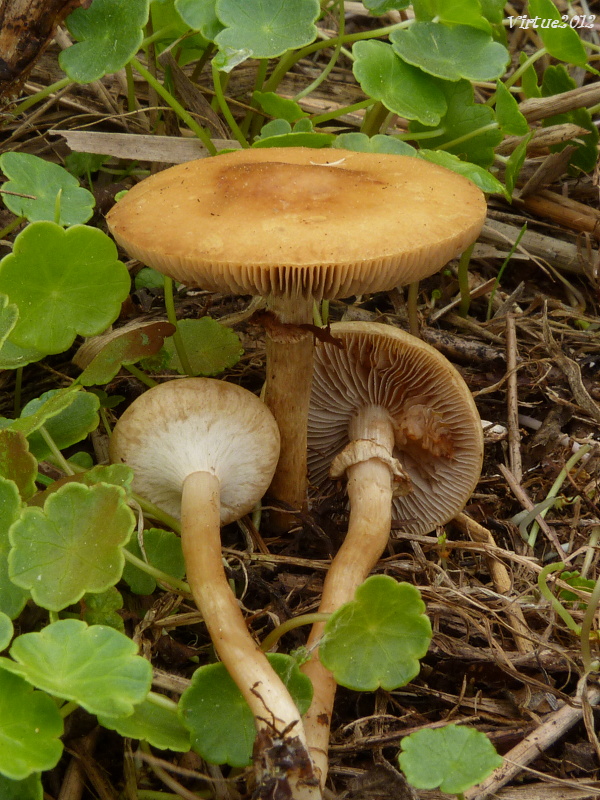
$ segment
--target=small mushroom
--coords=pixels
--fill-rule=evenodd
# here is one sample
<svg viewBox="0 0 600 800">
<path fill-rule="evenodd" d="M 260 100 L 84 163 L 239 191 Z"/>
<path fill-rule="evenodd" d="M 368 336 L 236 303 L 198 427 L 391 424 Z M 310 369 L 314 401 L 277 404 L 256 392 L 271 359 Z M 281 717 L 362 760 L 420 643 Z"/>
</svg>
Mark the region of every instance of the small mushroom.
<svg viewBox="0 0 600 800">
<path fill-rule="evenodd" d="M 240 608 L 231 590 L 222 565 L 220 527 L 248 513 L 263 495 L 273 475 L 279 452 L 279 433 L 273 416 L 256 396 L 236 385 L 205 378 L 172 381 L 150 389 L 132 403 L 117 422 L 110 441 L 110 455 L 112 462 L 128 464 L 134 471 L 133 489 L 143 497 L 182 521 L 182 541 L 188 581 L 218 654 L 252 710 L 258 732 L 266 743 L 270 740 L 274 719 L 285 742 L 297 757 L 294 763 L 279 766 L 292 792 L 289 796 L 299 800 L 317 800 L 320 796 L 317 780 L 310 780 L 312 766 L 299 713 L 286 688 L 250 635 Z M 270 780 L 257 765 L 257 783 Z M 259 746 L 256 753 L 256 765 L 262 764 Z"/>
<path fill-rule="evenodd" d="M 322 490 L 333 489 L 333 484 L 346 476 L 350 511 L 348 532 L 327 573 L 319 611 L 329 614 L 353 598 L 356 588 L 364 581 L 380 557 L 388 541 L 393 517 L 401 531 L 423 534 L 449 521 L 464 507 L 479 479 L 483 453 L 483 439 L 480 419 L 468 387 L 454 367 L 430 345 L 392 326 L 375 323 L 333 323 L 330 332 L 344 343 L 343 350 L 326 343 L 317 345 L 308 430 L 310 480 Z M 327 770 L 327 743 L 336 684 L 332 676 L 319 661 L 317 646 L 323 632 L 323 624 L 314 625 L 307 645 L 314 655 L 302 669 L 313 680 L 314 700 L 305 717 L 305 728 L 313 756 L 324 780 Z"/>
<path fill-rule="evenodd" d="M 111 209 L 106 220 L 117 242 L 135 258 L 180 281 L 212 290 L 265 296 L 279 323 L 298 325 L 312 323 L 313 301 L 387 289 L 431 275 L 473 242 L 478 235 L 487 213 L 484 196 L 472 182 L 444 168 L 421 159 L 395 155 L 306 148 L 253 148 L 177 165 L 142 181 Z M 280 338 L 267 332 L 267 360 L 265 401 L 277 420 L 282 436 L 281 457 L 271 489 L 271 495 L 299 509 L 306 499 L 306 427 L 313 359 L 312 334 L 287 338 L 282 326 Z"/>
</svg>

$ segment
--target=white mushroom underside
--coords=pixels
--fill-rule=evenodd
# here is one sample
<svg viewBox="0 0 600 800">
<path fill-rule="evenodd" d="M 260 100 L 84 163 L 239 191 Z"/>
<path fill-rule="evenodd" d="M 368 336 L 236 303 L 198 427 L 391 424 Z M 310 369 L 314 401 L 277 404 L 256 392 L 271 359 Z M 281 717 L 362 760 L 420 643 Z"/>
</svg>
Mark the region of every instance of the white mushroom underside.
<svg viewBox="0 0 600 800">
<path fill-rule="evenodd" d="M 273 417 L 260 400 L 236 385 L 204 378 L 175 381 L 154 388 L 138 398 L 121 417 L 111 440 L 111 460 L 128 464 L 134 471 L 133 490 L 176 518 L 180 516 L 183 481 L 189 473 L 205 471 L 216 475 L 220 482 L 221 525 L 237 519 L 250 511 L 268 488 L 278 457 L 279 434 Z"/>
<path fill-rule="evenodd" d="M 428 406 L 439 421 L 439 431 L 448 442 L 449 454 L 435 456 L 431 451 L 410 440 L 394 449 L 394 456 L 406 470 L 413 485 L 413 492 L 393 500 L 393 516 L 405 531 L 422 534 L 448 521 L 462 509 L 476 485 L 481 469 L 482 448 L 481 426 L 474 404 L 458 372 L 433 348 L 401 331 L 381 325 L 382 335 L 365 335 L 361 323 L 333 325 L 331 332 L 345 342 L 344 350 L 326 343 L 317 346 L 308 430 L 309 453 L 308 460 L 311 483 L 322 491 L 333 486 L 328 476 L 331 460 L 349 443 L 348 428 L 358 408 L 371 404 L 387 409 L 392 419 L 407 419 L 407 410 L 418 406 Z M 389 336 L 397 341 L 390 344 Z"/>
</svg>

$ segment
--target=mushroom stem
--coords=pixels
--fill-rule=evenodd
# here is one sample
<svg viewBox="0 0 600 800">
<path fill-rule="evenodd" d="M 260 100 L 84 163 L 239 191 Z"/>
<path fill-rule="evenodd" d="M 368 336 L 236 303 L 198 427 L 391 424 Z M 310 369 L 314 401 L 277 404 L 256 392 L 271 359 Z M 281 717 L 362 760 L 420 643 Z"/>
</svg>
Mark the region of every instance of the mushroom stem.
<svg viewBox="0 0 600 800">
<path fill-rule="evenodd" d="M 332 613 L 345 603 L 353 599 L 356 590 L 365 580 L 379 559 L 388 541 L 391 527 L 392 501 L 392 476 L 389 466 L 378 458 L 372 458 L 347 467 L 347 489 L 350 506 L 349 527 L 343 543 L 333 560 L 325 580 L 319 613 Z M 307 643 L 309 649 L 314 648 L 311 659 L 302 667 L 302 671 L 309 676 L 313 684 L 313 701 L 304 718 L 305 731 L 313 760 L 321 774 L 322 786 L 327 776 L 329 731 L 336 688 L 335 678 L 321 663 L 318 657 L 318 643 L 322 637 L 325 623 L 316 623 L 313 627 Z M 373 441 L 385 448 L 391 457 L 394 444 L 394 434 L 389 414 L 381 407 L 368 407 L 360 410 L 352 420 L 349 430 L 351 440 L 365 439 Z"/>
<path fill-rule="evenodd" d="M 255 750 L 255 763 L 258 787 L 265 786 L 271 777 L 262 769 L 269 761 L 267 752 L 274 736 L 288 744 L 295 756 L 280 780 L 287 780 L 293 800 L 318 800 L 321 796 L 317 781 L 309 781 L 313 774 L 313 766 L 308 753 L 303 725 L 298 710 L 287 689 L 249 633 L 242 613 L 228 582 L 222 563 L 220 529 L 220 481 L 215 475 L 207 471 L 198 471 L 191 474 L 184 480 L 182 502 L 182 545 L 189 584 L 218 654 L 252 711 L 259 736 Z"/>
<path fill-rule="evenodd" d="M 311 332 L 298 336 L 298 331 L 286 334 L 285 329 L 266 333 L 267 366 L 266 371 L 265 402 L 278 423 L 281 437 L 280 457 L 268 494 L 297 510 L 306 509 L 307 479 L 307 423 L 313 370 L 314 342 Z M 269 308 L 277 317 L 279 323 L 296 325 L 312 323 L 313 298 L 274 296 L 270 298 Z M 282 530 L 289 529 L 291 521 L 290 515 L 280 514 L 273 518 L 274 526 Z"/>
</svg>

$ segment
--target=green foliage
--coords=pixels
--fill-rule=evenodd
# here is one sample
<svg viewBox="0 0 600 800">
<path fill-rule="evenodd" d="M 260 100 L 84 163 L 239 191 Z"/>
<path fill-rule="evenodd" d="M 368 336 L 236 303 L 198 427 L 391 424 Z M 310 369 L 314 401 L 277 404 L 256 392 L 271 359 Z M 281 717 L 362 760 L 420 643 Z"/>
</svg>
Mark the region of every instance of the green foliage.
<svg viewBox="0 0 600 800">
<path fill-rule="evenodd" d="M 12 581 L 19 586 L 30 591 L 36 604 L 51 610 L 58 611 L 76 602 L 87 592 L 103 592 L 120 579 L 124 564 L 121 548 L 128 541 L 134 526 L 133 514 L 125 502 L 125 492 L 118 487 L 100 483 L 90 488 L 78 483 L 68 483 L 49 496 L 42 509 L 34 507 L 23 510 L 19 519 L 12 524 L 9 534 L 12 549 L 9 556 L 9 574 Z"/>
<path fill-rule="evenodd" d="M 87 190 L 80 187 L 77 179 L 61 166 L 33 155 L 23 153 L 7 152 L 0 155 L 0 168 L 9 179 L 3 186 L 5 190 L 35 197 L 35 199 L 14 195 L 4 194 L 3 199 L 6 206 L 17 216 L 24 216 L 30 221 L 56 221 L 57 196 L 60 192 L 58 205 L 60 210 L 59 223 L 65 226 L 86 222 L 92 215 L 95 202 L 94 196 Z"/>
<path fill-rule="evenodd" d="M 29 777 L 18 781 L 14 781 L 0 774 L 0 796 L 5 800 L 43 800 L 43 789 L 39 773 L 32 773 Z"/>
<path fill-rule="evenodd" d="M 536 30 L 548 52 L 557 59 L 582 67 L 586 66 L 587 60 L 586 53 L 577 31 L 562 22 L 561 14 L 551 0 L 529 0 L 529 18 L 539 17 L 543 20 L 552 20 L 558 23 L 556 27 L 549 25 L 540 25 Z"/>
<path fill-rule="evenodd" d="M 418 590 L 410 584 L 397 582 L 391 577 L 380 575 L 368 578 L 356 591 L 355 599 L 334 612 L 326 624 L 319 650 L 320 660 L 334 675 L 339 684 L 358 691 L 374 691 L 380 687 L 389 691 L 404 685 L 417 675 L 420 669 L 419 659 L 426 655 L 432 635 L 431 626 Z"/>
<path fill-rule="evenodd" d="M 192 735 L 192 748 L 210 763 L 225 764 L 235 767 L 244 767 L 251 763 L 252 750 L 256 733 L 252 712 L 222 663 L 216 663 L 201 667 L 193 674 L 191 686 L 183 693 L 179 705 L 180 718 Z M 308 708 L 312 699 L 312 686 L 309 679 L 299 671 L 296 661 L 289 656 L 281 654 L 268 654 L 268 659 L 287 687 L 300 712 L 304 713 Z"/>
<path fill-rule="evenodd" d="M 143 740 L 160 749 L 166 749 L 178 752 L 187 752 L 191 749 L 190 732 L 184 726 L 179 718 L 176 704 L 165 697 L 151 692 L 145 700 L 135 706 L 132 714 L 124 717 L 109 716 L 104 714 L 99 715 L 98 720 L 104 727 L 115 730 L 121 735 L 129 738 Z"/>
<path fill-rule="evenodd" d="M 501 130 L 504 135 L 510 135 L 523 136 L 528 134 L 529 130 L 527 121 L 523 115 L 519 110 L 517 101 L 501 81 L 497 81 L 496 88 L 496 117 Z"/>
<path fill-rule="evenodd" d="M 285 120 L 290 123 L 295 122 L 301 118 L 308 116 L 302 109 L 299 104 L 291 100 L 281 97 L 273 92 L 266 92 L 254 91 L 253 98 L 259 105 L 262 110 L 272 117 Z"/>
<path fill-rule="evenodd" d="M 218 374 L 235 365 L 243 354 L 241 343 L 235 331 L 222 325 L 210 317 L 206 316 L 198 320 L 182 320 L 178 326 L 191 366 L 193 376 L 210 376 Z M 181 374 L 186 374 L 179 360 L 172 337 L 165 341 L 165 349 L 168 355 L 167 365 Z"/>
<path fill-rule="evenodd" d="M 123 597 L 115 587 L 111 587 L 104 592 L 96 594 L 85 594 L 82 601 L 83 609 L 82 619 L 89 625 L 104 625 L 124 633 L 125 628 L 123 618 L 117 612 L 123 608 Z"/>
<path fill-rule="evenodd" d="M 52 222 L 33 222 L 17 236 L 12 253 L 4 257 L 0 263 L 0 293 L 6 294 L 19 310 L 19 318 L 10 335 L 11 341 L 20 347 L 35 349 L 46 354 L 63 352 L 69 348 L 77 335 L 90 336 L 100 333 L 117 318 L 123 301 L 129 293 L 130 283 L 129 275 L 123 264 L 117 260 L 116 246 L 108 236 L 98 229 L 82 225 L 74 225 L 66 230 Z"/>
<path fill-rule="evenodd" d="M 408 144 L 391 136 L 378 134 L 370 137 L 362 133 L 345 133 L 337 136 L 332 147 L 364 152 L 369 152 L 384 153 L 413 156 L 417 154 L 415 148 Z"/>
<path fill-rule="evenodd" d="M 37 772 L 53 768 L 61 757 L 63 747 L 59 737 L 63 734 L 63 722 L 54 701 L 43 692 L 35 691 L 25 679 L 0 668 L 0 774 L 14 781 L 22 781 Z"/>
<path fill-rule="evenodd" d="M 311 121 L 307 119 L 300 119 L 292 125 L 285 119 L 276 119 L 264 125 L 260 134 L 254 142 L 252 147 L 314 147 L 319 148 L 331 145 L 335 138 L 332 134 L 315 131 Z"/>
<path fill-rule="evenodd" d="M 133 641 L 123 634 L 109 627 L 98 625 L 89 626 L 81 620 L 67 619 L 51 623 L 43 631 L 23 634 L 15 639 L 9 652 L 13 660 L 0 658 L 0 667 L 24 678 L 28 683 L 57 697 L 76 702 L 92 714 L 101 714 L 127 716 L 133 713 L 134 707 L 145 699 L 150 688 L 152 676 L 152 668 L 149 662 L 137 654 L 137 647 Z"/>
<path fill-rule="evenodd" d="M 465 726 L 450 725 L 436 729 L 424 728 L 402 739 L 401 743 L 402 751 L 397 759 L 410 784 L 419 789 L 433 789 L 438 787 L 444 792 L 455 794 L 462 793 L 472 786 L 482 781 L 495 769 L 502 765 L 503 759 L 498 755 L 489 739 L 476 729 Z"/>
<path fill-rule="evenodd" d="M 12 638 L 14 632 L 14 628 L 10 617 L 0 610 L 0 651 L 1 651 L 7 648 Z"/>
<path fill-rule="evenodd" d="M 124 67 L 138 51 L 143 39 L 142 29 L 148 20 L 149 0 L 128 0 L 126 4 L 119 0 L 95 0 L 89 8 L 79 8 L 69 15 L 66 22 L 69 32 L 78 41 L 74 45 L 62 51 L 59 57 L 60 65 L 70 78 L 79 83 L 87 83 L 99 79 L 104 75 L 116 72 Z"/>
<path fill-rule="evenodd" d="M 22 431 L 0 430 L 0 476 L 15 482 L 22 499 L 27 500 L 36 492 L 35 481 L 37 474 L 37 462 L 35 458 L 30 452 L 28 442 Z"/>
<path fill-rule="evenodd" d="M 185 574 L 185 565 L 180 538 L 170 531 L 152 528 L 143 532 L 143 538 L 144 554 L 142 550 L 138 538 L 134 536 L 126 546 L 127 550 L 140 559 L 145 560 L 152 566 L 177 579 L 182 579 Z M 156 581 L 152 576 L 130 563 L 126 562 L 122 577 L 129 585 L 132 591 L 137 594 L 148 595 L 153 593 L 156 588 Z"/>
<path fill-rule="evenodd" d="M 354 46 L 352 51 L 355 58 L 353 73 L 366 94 L 379 101 L 388 109 L 405 118 L 419 121 L 422 125 L 437 126 L 447 109 L 441 82 L 402 60 L 395 52 L 391 45 L 377 41 L 359 41 Z"/>
<path fill-rule="evenodd" d="M 29 596 L 29 592 L 13 583 L 9 578 L 8 569 L 8 557 L 10 550 L 10 545 L 8 533 L 10 527 L 19 517 L 21 510 L 21 500 L 17 486 L 13 481 L 5 478 L 0 478 L 0 612 L 14 620 L 22 611 Z"/>
</svg>

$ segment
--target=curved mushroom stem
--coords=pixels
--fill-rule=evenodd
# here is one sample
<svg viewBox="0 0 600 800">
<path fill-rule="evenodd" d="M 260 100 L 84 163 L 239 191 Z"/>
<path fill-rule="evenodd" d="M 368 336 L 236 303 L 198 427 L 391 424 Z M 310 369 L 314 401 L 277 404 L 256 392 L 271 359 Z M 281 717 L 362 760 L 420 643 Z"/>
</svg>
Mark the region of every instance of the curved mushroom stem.
<svg viewBox="0 0 600 800">
<path fill-rule="evenodd" d="M 292 338 L 286 341 L 286 332 L 283 328 L 279 333 L 275 330 L 271 332 L 267 330 L 266 341 L 267 364 L 266 371 L 265 402 L 278 423 L 281 437 L 280 458 L 269 491 L 273 498 L 284 502 L 295 509 L 302 510 L 306 505 L 307 481 L 307 424 L 313 368 L 314 342 L 311 333 Z M 269 308 L 281 323 L 294 325 L 312 323 L 313 300 L 301 296 L 289 297 L 273 296 L 269 301 Z M 274 526 L 281 531 L 289 530 L 292 519 L 288 514 L 273 515 Z"/>
<path fill-rule="evenodd" d="M 347 472 L 348 479 L 347 488 L 350 505 L 349 528 L 343 543 L 333 560 L 325 580 L 319 612 L 332 613 L 345 603 L 353 599 L 356 589 L 364 582 L 384 551 L 390 535 L 393 491 L 390 467 L 378 458 L 371 458 L 348 467 Z M 334 698 L 337 685 L 333 676 L 320 662 L 316 647 L 323 634 L 324 623 L 316 623 L 312 628 L 307 645 L 314 649 L 310 660 L 301 669 L 312 680 L 314 693 L 312 704 L 304 718 L 305 731 L 313 760 L 321 774 L 322 787 L 327 776 L 329 735 Z M 394 443 L 394 434 L 389 415 L 380 406 L 361 409 L 352 421 L 349 432 L 351 440 L 363 439 L 373 441 L 384 447 L 391 457 Z"/>
<path fill-rule="evenodd" d="M 273 779 L 273 772 L 267 773 L 267 767 L 278 767 L 276 756 L 268 754 L 274 737 L 286 744 L 286 764 L 279 764 L 278 779 L 287 783 L 293 800 L 319 800 L 321 794 L 307 747 L 303 725 L 297 708 L 284 685 L 250 635 L 242 613 L 228 583 L 222 563 L 220 528 L 220 483 L 216 476 L 208 472 L 194 472 L 185 479 L 183 487 L 182 510 L 182 542 L 188 581 L 217 652 L 251 709 L 259 735 L 255 749 L 255 767 L 258 787 L 256 797 L 262 798 L 261 788 Z"/>
</svg>

